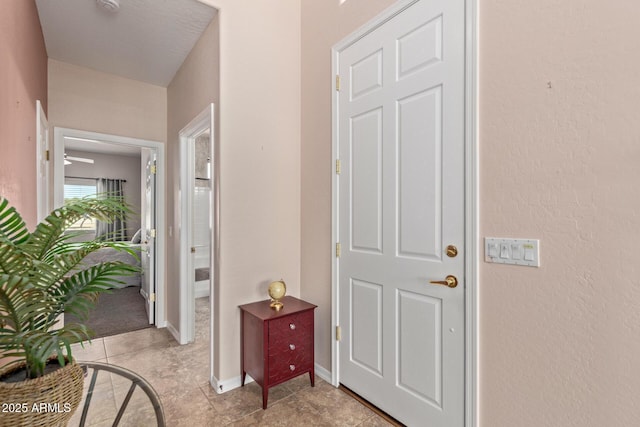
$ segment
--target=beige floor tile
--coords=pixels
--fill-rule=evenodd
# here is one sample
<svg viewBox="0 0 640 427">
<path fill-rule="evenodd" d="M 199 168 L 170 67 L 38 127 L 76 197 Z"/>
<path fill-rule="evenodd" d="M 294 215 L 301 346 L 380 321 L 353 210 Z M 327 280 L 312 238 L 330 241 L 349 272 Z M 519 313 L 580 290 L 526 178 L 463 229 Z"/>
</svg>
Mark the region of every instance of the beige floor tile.
<svg viewBox="0 0 640 427">
<path fill-rule="evenodd" d="M 177 427 L 226 426 L 364 426 L 380 427 L 389 425 L 380 417 L 346 394 L 316 376 L 314 388 L 310 386 L 309 376 L 305 374 L 270 389 L 267 410 L 262 410 L 262 389 L 254 382 L 219 395 L 209 386 L 209 333 L 208 298 L 201 298 L 196 301 L 196 327 L 195 342 L 181 347 L 166 330 L 151 328 L 96 340 L 88 348 L 73 347 L 78 360 L 93 361 L 104 361 L 131 370 L 146 379 L 160 396 L 168 426 Z M 96 406 L 91 422 L 94 426 L 112 425 L 104 419 L 113 418 L 129 387 L 129 381 L 119 376 L 102 372 L 99 377 L 93 399 Z M 136 390 L 121 425 L 147 427 L 155 424 L 152 410 L 145 395 L 140 390 Z M 79 419 L 80 407 L 70 426 L 76 426 Z"/>
<path fill-rule="evenodd" d="M 85 341 L 81 343 L 76 343 L 71 346 L 73 358 L 77 361 L 94 361 L 103 360 L 107 358 L 106 353 L 104 345 L 104 338 L 99 338 L 89 341 Z"/>
</svg>

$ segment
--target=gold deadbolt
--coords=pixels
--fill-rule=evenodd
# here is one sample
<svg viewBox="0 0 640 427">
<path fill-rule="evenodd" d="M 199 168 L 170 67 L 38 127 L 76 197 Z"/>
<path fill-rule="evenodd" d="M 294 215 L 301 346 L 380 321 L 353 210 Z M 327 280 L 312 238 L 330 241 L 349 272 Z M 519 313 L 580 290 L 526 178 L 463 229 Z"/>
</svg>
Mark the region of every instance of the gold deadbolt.
<svg viewBox="0 0 640 427">
<path fill-rule="evenodd" d="M 435 284 L 447 286 L 450 288 L 454 288 L 458 285 L 458 281 L 456 277 L 452 275 L 448 275 L 445 279 L 444 281 L 430 281 L 431 284 Z"/>
<path fill-rule="evenodd" d="M 457 256 L 458 252 L 458 250 L 456 246 L 452 245 L 448 245 L 446 249 L 446 252 L 447 256 L 453 258 Z"/>
</svg>

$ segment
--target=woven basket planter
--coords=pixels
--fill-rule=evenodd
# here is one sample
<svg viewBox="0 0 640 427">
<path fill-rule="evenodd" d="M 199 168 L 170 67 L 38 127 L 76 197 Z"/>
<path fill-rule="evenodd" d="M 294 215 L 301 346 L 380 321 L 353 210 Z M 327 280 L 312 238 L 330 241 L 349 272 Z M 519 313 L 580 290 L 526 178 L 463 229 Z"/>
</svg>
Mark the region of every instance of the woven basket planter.
<svg viewBox="0 0 640 427">
<path fill-rule="evenodd" d="M 41 377 L 14 383 L 7 383 L 0 381 L 0 401 L 3 405 L 0 424 L 4 427 L 35 427 L 66 426 L 82 399 L 83 383 L 84 377 L 82 367 L 74 362 L 67 364 L 63 367 Z M 20 369 L 24 368 L 25 364 L 0 368 L 0 377 Z"/>
</svg>

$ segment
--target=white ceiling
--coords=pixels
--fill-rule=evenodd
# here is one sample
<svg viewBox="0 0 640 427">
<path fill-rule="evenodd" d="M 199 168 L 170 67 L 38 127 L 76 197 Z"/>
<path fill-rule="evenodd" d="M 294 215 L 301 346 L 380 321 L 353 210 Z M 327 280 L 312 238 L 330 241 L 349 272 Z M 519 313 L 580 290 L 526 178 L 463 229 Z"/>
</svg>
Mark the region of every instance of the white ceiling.
<svg viewBox="0 0 640 427">
<path fill-rule="evenodd" d="M 48 56 L 53 59 L 161 86 L 167 87 L 184 60 L 216 13 L 215 9 L 194 0 L 119 0 L 120 10 L 114 13 L 98 7 L 95 0 L 36 0 Z"/>
</svg>

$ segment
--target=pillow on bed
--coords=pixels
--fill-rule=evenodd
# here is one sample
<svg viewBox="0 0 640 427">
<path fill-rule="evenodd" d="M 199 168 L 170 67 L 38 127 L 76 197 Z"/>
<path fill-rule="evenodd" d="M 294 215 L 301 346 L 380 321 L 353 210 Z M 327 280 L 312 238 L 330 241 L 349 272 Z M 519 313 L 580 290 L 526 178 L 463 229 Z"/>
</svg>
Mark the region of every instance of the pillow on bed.
<svg viewBox="0 0 640 427">
<path fill-rule="evenodd" d="M 131 240 L 131 243 L 136 244 L 140 244 L 141 242 L 141 229 L 139 229 L 134 235 Z"/>
</svg>

